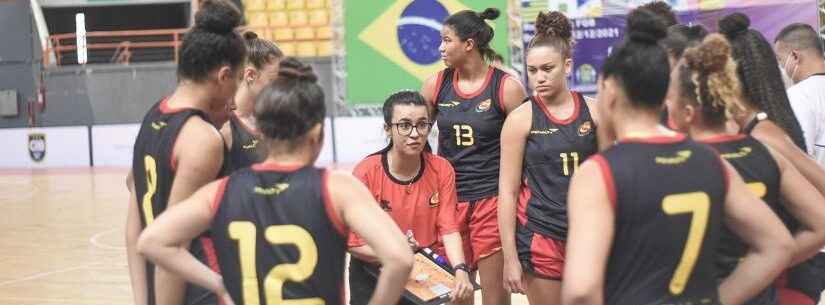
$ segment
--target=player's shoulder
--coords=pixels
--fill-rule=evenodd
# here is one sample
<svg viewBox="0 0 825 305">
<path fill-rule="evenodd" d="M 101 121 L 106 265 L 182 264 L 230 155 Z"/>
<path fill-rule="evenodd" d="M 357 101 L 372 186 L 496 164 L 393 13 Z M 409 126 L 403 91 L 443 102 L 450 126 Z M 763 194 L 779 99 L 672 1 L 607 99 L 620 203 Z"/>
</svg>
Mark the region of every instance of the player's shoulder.
<svg viewBox="0 0 825 305">
<path fill-rule="evenodd" d="M 356 164 L 353 171 L 355 172 L 364 171 L 372 171 L 380 169 L 383 167 L 382 154 L 372 154 L 367 156 Z"/>
<path fill-rule="evenodd" d="M 426 166 L 435 172 L 439 175 L 447 175 L 451 174 L 454 175 L 455 171 L 451 163 L 445 158 L 429 152 L 423 152 L 423 158 L 426 164 Z"/>
</svg>

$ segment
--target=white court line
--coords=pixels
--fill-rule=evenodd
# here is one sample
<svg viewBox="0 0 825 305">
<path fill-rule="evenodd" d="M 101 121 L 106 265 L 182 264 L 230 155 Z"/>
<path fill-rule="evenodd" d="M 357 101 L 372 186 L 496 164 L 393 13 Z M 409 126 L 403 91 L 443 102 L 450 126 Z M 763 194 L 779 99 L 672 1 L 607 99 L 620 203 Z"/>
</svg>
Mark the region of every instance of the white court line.
<svg viewBox="0 0 825 305">
<path fill-rule="evenodd" d="M 126 249 L 125 247 L 121 246 L 114 246 L 103 243 L 97 240 L 104 235 L 115 232 L 115 231 L 119 231 L 121 229 L 111 229 L 101 232 L 100 232 L 92 236 L 89 240 L 89 241 L 93 246 L 101 249 L 110 250 L 118 250 L 122 251 Z"/>
<path fill-rule="evenodd" d="M 87 264 L 79 266 L 49 271 L 38 273 L 25 277 L 17 279 L 8 280 L 6 281 L 0 282 L 0 287 L 8 285 L 36 279 L 44 277 L 55 274 L 68 272 L 87 268 L 91 266 L 97 265 L 102 263 L 90 263 L 92 264 Z"/>
</svg>

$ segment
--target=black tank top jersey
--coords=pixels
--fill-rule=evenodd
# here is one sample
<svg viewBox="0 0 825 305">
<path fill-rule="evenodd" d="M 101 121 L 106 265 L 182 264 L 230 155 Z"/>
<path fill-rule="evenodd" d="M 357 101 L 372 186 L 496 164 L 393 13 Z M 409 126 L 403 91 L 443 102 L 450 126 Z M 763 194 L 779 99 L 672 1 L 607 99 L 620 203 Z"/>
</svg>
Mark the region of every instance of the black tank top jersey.
<svg viewBox="0 0 825 305">
<path fill-rule="evenodd" d="M 455 170 L 458 201 L 468 201 L 481 199 L 497 195 L 500 157 L 500 134 L 506 115 L 501 105 L 502 86 L 508 74 L 491 66 L 484 85 L 476 92 L 467 94 L 458 90 L 458 76 L 454 69 L 448 68 L 439 73 L 438 79 L 439 85 L 434 100 L 438 111 L 437 120 L 439 131 L 438 154 L 450 161 Z"/>
<path fill-rule="evenodd" d="M 153 106 L 145 116 L 139 131 L 133 150 L 133 157 L 132 170 L 142 227 L 144 228 L 165 211 L 174 181 L 176 165 L 172 155 L 178 135 L 183 126 L 191 117 L 198 116 L 208 121 L 206 114 L 200 110 L 189 108 L 169 109 L 164 100 Z M 216 269 L 216 261 L 208 232 L 192 242 L 189 251 L 202 262 Z M 214 304 L 216 300 L 214 294 L 196 285 L 188 284 L 184 304 Z M 155 305 L 154 276 L 154 265 L 147 262 L 147 285 L 149 305 Z M 224 168 L 215 179 L 226 173 Z"/>
<path fill-rule="evenodd" d="M 574 113 L 567 120 L 558 120 L 551 115 L 542 101 L 535 97 L 531 98 L 532 110 L 532 124 L 525 146 L 523 172 L 524 186 L 529 192 L 530 196 L 520 202 L 519 215 L 522 221 L 526 220 L 526 226 L 535 232 L 560 240 L 565 240 L 567 233 L 567 195 L 570 179 L 579 164 L 597 152 L 596 128 L 587 105 L 580 93 L 572 92 L 575 105 Z"/>
<path fill-rule="evenodd" d="M 733 136 L 724 136 L 701 141 L 716 149 L 722 157 L 732 165 L 752 190 L 765 201 L 787 226 L 791 226 L 792 218 L 790 214 L 780 202 L 780 174 L 779 167 L 767 148 L 759 141 L 747 135 L 737 135 Z M 747 253 L 748 247 L 731 231 L 726 227 L 724 227 L 718 255 L 718 265 L 720 273 L 719 277 L 723 278 L 728 276 L 738 264 L 739 260 Z"/>
<path fill-rule="evenodd" d="M 314 299 L 317 304 L 343 304 L 344 266 L 346 247 L 346 231 L 332 209 L 326 184 L 325 170 L 309 166 L 301 168 L 284 168 L 272 165 L 259 164 L 236 171 L 223 182 L 215 198 L 215 214 L 211 228 L 221 271 L 227 289 L 235 304 L 247 304 L 258 303 L 247 299 L 257 297 L 261 305 L 281 304 L 283 300 Z"/>
<path fill-rule="evenodd" d="M 607 266 L 605 304 L 621 305 L 706 304 L 719 305 L 717 289 L 715 257 L 721 232 L 727 186 L 727 174 L 717 154 L 710 148 L 680 136 L 629 140 L 620 143 L 594 158 L 601 165 L 604 179 L 615 209 L 615 234 Z"/>
<path fill-rule="evenodd" d="M 243 168 L 248 167 L 263 160 L 265 156 L 265 145 L 261 143 L 259 138 L 254 135 L 238 117 L 233 114 L 230 117 L 229 121 L 231 129 L 232 139 L 232 145 L 229 151 L 227 162 L 227 166 L 230 172 Z"/>
</svg>

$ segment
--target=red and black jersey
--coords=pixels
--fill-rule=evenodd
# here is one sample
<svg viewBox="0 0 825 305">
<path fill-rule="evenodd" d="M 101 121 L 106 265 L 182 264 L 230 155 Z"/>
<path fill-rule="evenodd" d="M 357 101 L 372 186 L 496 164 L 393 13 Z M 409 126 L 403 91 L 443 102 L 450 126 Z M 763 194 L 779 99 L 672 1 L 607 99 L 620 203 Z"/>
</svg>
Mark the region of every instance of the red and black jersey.
<svg viewBox="0 0 825 305">
<path fill-rule="evenodd" d="M 331 205 L 327 183 L 328 175 L 326 170 L 310 166 L 289 168 L 270 164 L 258 164 L 239 170 L 221 181 L 213 203 L 214 216 L 211 227 L 212 234 L 224 283 L 235 304 L 282 304 L 286 301 L 299 301 L 317 304 L 343 304 L 344 273 L 347 231 Z"/>
<path fill-rule="evenodd" d="M 505 71 L 490 67 L 487 74 L 485 83 L 476 92 L 464 93 L 458 87 L 458 74 L 452 67 L 439 72 L 437 81 L 438 87 L 433 100 L 438 111 L 437 120 L 439 131 L 438 154 L 450 161 L 456 173 L 458 200 L 461 202 L 487 198 L 498 194 L 498 187 L 500 152 L 500 136 L 506 113 L 501 104 L 505 79 L 510 76 Z"/>
<path fill-rule="evenodd" d="M 257 131 L 248 127 L 233 113 L 228 120 L 231 128 L 232 144 L 226 162 L 229 172 L 233 172 L 236 170 L 247 167 L 264 160 L 266 151 L 265 146 L 257 135 Z"/>
<path fill-rule="evenodd" d="M 567 196 L 570 179 L 580 163 L 598 151 L 595 127 L 589 108 L 581 94 L 572 91 L 575 106 L 573 114 L 565 120 L 559 120 L 552 115 L 538 96 L 531 99 L 532 111 L 532 125 L 526 141 L 524 153 L 522 194 L 519 199 L 518 217 L 520 222 L 533 231 L 557 240 L 565 240 L 567 233 Z"/>
<path fill-rule="evenodd" d="M 778 165 L 766 146 L 751 136 L 741 134 L 737 135 L 727 135 L 705 139 L 700 141 L 716 149 L 723 159 L 727 160 L 737 171 L 753 192 L 769 205 L 774 212 L 779 216 L 789 229 L 795 230 L 796 221 L 780 201 L 780 171 Z M 741 258 L 748 252 L 748 246 L 728 228 L 724 227 L 722 240 L 720 244 L 718 260 L 720 271 L 720 278 L 726 277 L 736 268 Z"/>
<path fill-rule="evenodd" d="M 600 166 L 615 214 L 615 232 L 605 278 L 605 304 L 624 305 L 701 304 L 719 305 L 716 255 L 721 234 L 728 183 L 728 174 L 718 155 L 711 148 L 680 136 L 625 140 L 593 158 Z"/>
<path fill-rule="evenodd" d="M 138 204 L 142 227 L 144 228 L 165 211 L 174 181 L 176 168 L 176 161 L 173 156 L 174 147 L 181 129 L 190 118 L 198 116 L 207 121 L 207 116 L 203 111 L 191 108 L 169 108 L 166 98 L 153 106 L 145 116 L 139 131 L 133 150 L 132 172 L 134 179 L 136 200 Z M 211 251 L 211 242 L 206 233 L 191 243 L 190 252 L 201 261 L 215 267 L 214 257 Z M 213 294 L 195 285 L 187 284 L 187 290 L 185 304 L 210 304 L 215 299 Z M 147 262 L 147 286 L 149 305 L 155 304 L 154 265 Z"/>
</svg>

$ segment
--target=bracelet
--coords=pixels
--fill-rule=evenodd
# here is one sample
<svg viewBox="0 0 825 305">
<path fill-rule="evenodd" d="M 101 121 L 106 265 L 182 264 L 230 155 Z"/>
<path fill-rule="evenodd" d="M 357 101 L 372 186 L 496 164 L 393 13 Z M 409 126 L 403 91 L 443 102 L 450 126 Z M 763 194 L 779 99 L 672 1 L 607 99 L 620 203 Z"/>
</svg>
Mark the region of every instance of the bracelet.
<svg viewBox="0 0 825 305">
<path fill-rule="evenodd" d="M 465 271 L 468 275 L 470 274 L 470 270 L 468 266 L 464 263 L 461 263 L 454 266 L 453 269 L 457 271 L 457 270 L 461 270 Z"/>
</svg>

